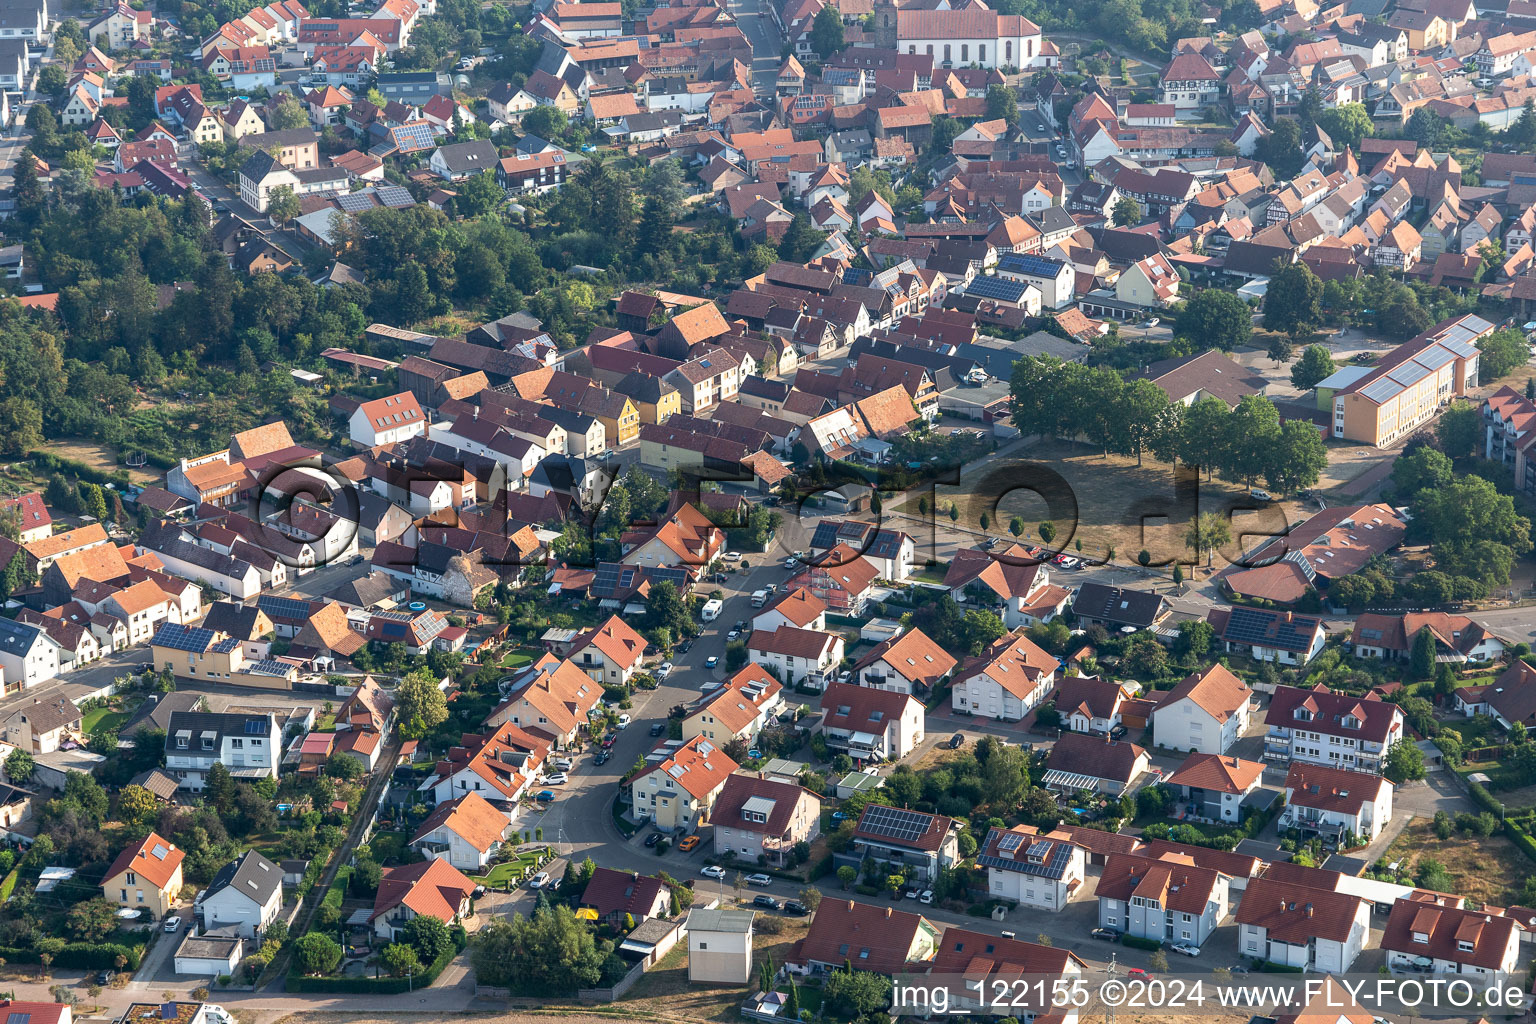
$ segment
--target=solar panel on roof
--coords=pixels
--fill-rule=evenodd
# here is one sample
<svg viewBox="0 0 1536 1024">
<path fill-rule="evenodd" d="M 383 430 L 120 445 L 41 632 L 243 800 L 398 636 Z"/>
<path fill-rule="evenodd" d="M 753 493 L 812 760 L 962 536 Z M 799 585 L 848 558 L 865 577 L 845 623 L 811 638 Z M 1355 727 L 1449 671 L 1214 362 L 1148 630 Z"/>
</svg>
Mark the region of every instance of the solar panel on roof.
<svg viewBox="0 0 1536 1024">
<path fill-rule="evenodd" d="M 375 194 L 383 205 L 393 208 L 401 208 L 415 205 L 415 201 L 408 189 L 397 185 L 386 185 L 376 188 Z"/>
<path fill-rule="evenodd" d="M 1437 370 L 1455 359 L 1455 354 L 1443 346 L 1438 344 L 1427 348 L 1414 356 L 1412 361 L 1426 367 L 1431 370 Z"/>
<path fill-rule="evenodd" d="M 1064 265 L 1063 261 L 1034 254 L 1011 253 L 1004 256 L 999 265 L 1002 269 L 1052 278 L 1057 276 Z"/>
<path fill-rule="evenodd" d="M 978 277 L 964 290 L 967 295 L 1013 302 L 1018 300 L 1030 286 L 1026 283 L 999 277 Z"/>
<path fill-rule="evenodd" d="M 273 596 L 266 596 L 258 598 L 258 606 L 266 615 L 292 619 L 307 619 L 309 612 L 309 602 L 301 599 L 277 597 Z"/>
<path fill-rule="evenodd" d="M 1430 375 L 1431 371 L 1413 360 L 1409 360 L 1388 372 L 1386 376 L 1396 381 L 1405 387 L 1410 386 Z"/>
<path fill-rule="evenodd" d="M 1359 391 L 1362 396 L 1378 404 L 1383 403 L 1403 390 L 1403 386 L 1389 377 L 1382 377 Z"/>
<path fill-rule="evenodd" d="M 1008 832 L 999 840 L 997 849 L 1001 852 L 1009 852 L 1015 850 L 1020 847 L 1025 837 L 1019 833 L 1013 832 Z"/>
<path fill-rule="evenodd" d="M 930 829 L 933 820 L 932 816 L 899 808 L 877 805 L 869 805 L 860 823 L 859 830 L 864 833 L 878 835 L 899 841 L 914 843 Z"/>
<path fill-rule="evenodd" d="M 1478 350 L 1471 342 L 1470 338 L 1466 340 L 1459 337 L 1439 339 L 1439 343 L 1457 355 L 1463 358 L 1469 358 L 1477 354 Z"/>
<path fill-rule="evenodd" d="M 214 634 L 210 630 L 170 623 L 162 625 L 151 642 L 156 646 L 166 647 L 173 650 L 193 652 L 204 652 L 212 641 Z"/>
<path fill-rule="evenodd" d="M 338 197 L 336 201 L 339 208 L 347 212 L 359 212 L 373 208 L 375 204 L 372 195 L 365 193 L 350 193 Z"/>
</svg>

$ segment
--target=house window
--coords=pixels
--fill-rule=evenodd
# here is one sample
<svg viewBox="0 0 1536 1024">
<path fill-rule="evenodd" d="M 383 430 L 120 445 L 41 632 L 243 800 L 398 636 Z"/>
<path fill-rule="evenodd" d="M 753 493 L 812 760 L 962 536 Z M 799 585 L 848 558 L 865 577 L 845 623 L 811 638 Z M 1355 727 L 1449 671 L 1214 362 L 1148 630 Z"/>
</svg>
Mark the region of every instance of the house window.
<svg viewBox="0 0 1536 1024">
<path fill-rule="evenodd" d="M 944 44 L 943 59 L 946 64 L 951 62 L 951 44 Z"/>
<path fill-rule="evenodd" d="M 986 48 L 985 44 L 979 44 L 978 49 L 978 61 L 982 63 L 986 63 Z"/>
<path fill-rule="evenodd" d="M 968 44 L 961 44 L 961 57 L 962 63 L 968 62 L 969 58 L 969 49 Z"/>
</svg>

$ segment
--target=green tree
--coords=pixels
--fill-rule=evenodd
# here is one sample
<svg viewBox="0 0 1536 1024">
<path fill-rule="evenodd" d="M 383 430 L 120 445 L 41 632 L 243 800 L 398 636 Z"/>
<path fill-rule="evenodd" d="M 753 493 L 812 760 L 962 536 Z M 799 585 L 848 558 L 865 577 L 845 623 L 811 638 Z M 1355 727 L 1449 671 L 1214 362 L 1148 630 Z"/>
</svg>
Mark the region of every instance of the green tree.
<svg viewBox="0 0 1536 1024">
<path fill-rule="evenodd" d="M 347 781 L 355 781 L 364 775 L 364 767 L 359 760 L 347 754 L 338 752 L 330 755 L 324 766 L 325 775 L 331 778 Z"/>
<path fill-rule="evenodd" d="M 1335 367 L 1329 351 L 1321 345 L 1310 345 L 1292 367 L 1291 374 L 1291 382 L 1297 389 L 1305 391 L 1311 389 L 1334 372 Z"/>
<path fill-rule="evenodd" d="M 666 628 L 675 637 L 685 636 L 693 630 L 693 620 L 675 584 L 670 581 L 664 580 L 652 584 L 646 603 L 644 627 L 652 630 Z"/>
<path fill-rule="evenodd" d="M 1252 332 L 1252 311 L 1236 294 L 1216 288 L 1206 288 L 1189 300 L 1175 322 L 1174 331 L 1176 336 L 1189 339 L 1201 347 L 1216 347 L 1227 351 L 1249 344 Z"/>
<path fill-rule="evenodd" d="M 310 127 L 309 116 L 303 106 L 289 94 L 285 92 L 279 94 L 275 101 L 268 106 L 267 121 L 272 131 L 279 131 L 295 130 Z"/>
<path fill-rule="evenodd" d="M 1017 125 L 1020 118 L 1018 94 L 1009 86 L 1002 84 L 994 84 L 988 88 L 986 98 L 987 102 L 986 115 L 987 120 L 1004 120 L 1011 126 Z"/>
<path fill-rule="evenodd" d="M 858 874 L 857 869 L 850 865 L 843 865 L 838 868 L 836 873 L 839 882 L 844 890 L 848 889 L 857 880 Z"/>
<path fill-rule="evenodd" d="M 512 989 L 515 994 L 535 995 L 543 998 L 573 995 L 576 989 L 594 986 L 600 977 L 604 955 L 598 951 L 592 930 L 577 920 L 569 908 L 560 906 L 527 918 L 517 916 L 499 917 L 473 935 L 470 945 L 470 958 L 479 983 Z"/>
<path fill-rule="evenodd" d="M 1519 329 L 1509 328 L 1492 332 L 1476 342 L 1480 352 L 1479 367 L 1479 378 L 1486 385 L 1505 376 L 1529 360 L 1529 349 L 1523 333 Z"/>
<path fill-rule="evenodd" d="M 813 50 L 824 59 L 841 52 L 847 45 L 845 39 L 841 15 L 835 5 L 823 6 L 813 20 L 810 35 L 810 43 Z"/>
<path fill-rule="evenodd" d="M 1269 487 L 1282 494 L 1289 494 L 1316 484 L 1327 465 L 1327 451 L 1321 435 L 1316 426 L 1308 420 L 1292 419 L 1282 423 L 1278 440 L 1270 443 L 1267 464 L 1264 469 L 1265 480 Z"/>
<path fill-rule="evenodd" d="M 5 759 L 5 771 L 7 776 L 13 783 L 24 784 L 30 780 L 35 770 L 35 763 L 30 753 L 18 747 L 13 750 Z"/>
<path fill-rule="evenodd" d="M 568 118 L 565 112 L 554 106 L 538 106 L 524 114 L 522 118 L 522 126 L 525 131 L 547 140 L 557 139 L 564 135 L 568 128 Z"/>
<path fill-rule="evenodd" d="M 469 178 L 458 184 L 453 202 L 455 211 L 462 217 L 473 218 L 496 212 L 506 205 L 506 191 L 497 183 L 494 171 L 486 170 Z"/>
<path fill-rule="evenodd" d="M 302 208 L 298 197 L 291 186 L 283 184 L 273 188 L 269 194 L 266 212 L 269 218 L 281 226 L 302 214 Z"/>
<path fill-rule="evenodd" d="M 392 977 L 402 977 L 420 973 L 422 965 L 414 949 L 410 946 L 403 943 L 390 943 L 384 947 L 380 954 L 380 962 Z"/>
<path fill-rule="evenodd" d="M 1374 134 L 1374 124 L 1370 115 L 1361 103 L 1346 103 L 1322 111 L 1317 118 L 1318 125 L 1328 134 L 1338 148 L 1347 147 L 1358 153 L 1361 140 Z"/>
<path fill-rule="evenodd" d="M 1411 500 L 1423 490 L 1444 488 L 1454 480 L 1454 471 L 1450 459 L 1443 453 L 1431 447 L 1423 447 L 1397 458 L 1393 465 L 1391 476 L 1396 498 L 1404 502 Z"/>
<path fill-rule="evenodd" d="M 1422 753 L 1412 740 L 1403 739 L 1391 744 L 1383 761 L 1382 773 L 1389 781 L 1399 785 L 1408 781 L 1423 779 L 1426 772 Z"/>
<path fill-rule="evenodd" d="M 293 955 L 295 963 L 302 973 L 311 975 L 326 974 L 332 971 L 340 962 L 343 952 L 339 944 L 329 935 L 322 932 L 312 931 L 299 938 L 293 945 Z"/>
<path fill-rule="evenodd" d="M 236 785 L 227 767 L 221 762 L 215 761 L 210 767 L 205 783 L 205 800 L 222 815 L 227 815 L 233 812 L 236 794 Z"/>
<path fill-rule="evenodd" d="M 446 697 L 429 674 L 418 672 L 405 677 L 395 692 L 400 735 L 407 739 L 420 739 L 448 718 Z"/>
<path fill-rule="evenodd" d="M 1009 527 L 1009 531 L 1013 536 L 1018 537 L 1022 535 L 1026 527 L 1023 519 L 1019 516 L 1015 516 L 1010 519 Z"/>
<path fill-rule="evenodd" d="M 1315 325 L 1321 320 L 1322 283 L 1304 263 L 1297 262 L 1281 265 L 1271 278 L 1265 297 L 1264 327 L 1271 331 L 1287 334 L 1299 327 Z"/>
<path fill-rule="evenodd" d="M 1040 523 L 1038 529 L 1039 537 L 1048 545 L 1052 543 L 1057 535 L 1057 528 L 1053 522 L 1048 520 Z"/>
<path fill-rule="evenodd" d="M 1413 677 L 1420 680 L 1427 680 L 1433 675 L 1436 663 L 1436 646 L 1433 633 L 1426 627 L 1420 629 L 1413 639 L 1410 661 L 1410 667 Z"/>
<path fill-rule="evenodd" d="M 1214 512 L 1199 513 L 1186 532 L 1185 537 L 1185 545 L 1195 553 L 1197 559 L 1203 552 L 1206 557 L 1208 566 L 1212 564 L 1214 551 L 1230 543 L 1232 538 L 1229 521 L 1224 515 Z"/>
<path fill-rule="evenodd" d="M 1113 223 L 1116 227 L 1135 226 L 1142 221 L 1143 215 L 1140 205 L 1131 196 L 1121 196 L 1114 205 L 1111 212 Z"/>
<path fill-rule="evenodd" d="M 857 1020 L 884 1008 L 889 1004 L 891 986 L 889 981 L 880 975 L 869 971 L 837 970 L 829 976 L 823 986 L 823 1005 L 834 1019 L 849 1021 Z"/>
<path fill-rule="evenodd" d="M 1477 407 L 1463 399 L 1452 402 L 1435 425 L 1435 432 L 1441 448 L 1452 459 L 1459 458 L 1482 452 L 1484 432 L 1482 417 Z"/>
<path fill-rule="evenodd" d="M 144 787 L 137 785 L 126 785 L 118 794 L 118 817 L 131 826 L 142 828 L 151 827 L 157 820 L 161 809 L 157 798 Z"/>
<path fill-rule="evenodd" d="M 75 904 L 66 915 L 66 929 L 76 941 L 88 943 L 100 943 L 116 929 L 118 906 L 103 898 L 97 897 Z"/>
</svg>

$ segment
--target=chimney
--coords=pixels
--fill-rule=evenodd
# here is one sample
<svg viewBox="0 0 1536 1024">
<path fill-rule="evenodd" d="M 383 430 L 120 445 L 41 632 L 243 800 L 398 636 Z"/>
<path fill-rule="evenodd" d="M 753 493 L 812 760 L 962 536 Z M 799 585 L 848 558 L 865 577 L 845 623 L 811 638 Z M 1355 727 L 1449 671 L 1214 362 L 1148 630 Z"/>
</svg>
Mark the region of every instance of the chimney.
<svg viewBox="0 0 1536 1024">
<path fill-rule="evenodd" d="M 1293 621 L 1293 613 L 1290 611 L 1286 611 L 1284 614 L 1284 621 L 1289 623 Z"/>
<path fill-rule="evenodd" d="M 1313 915 L 1314 909 L 1313 904 L 1309 903 L 1306 906 L 1306 916 L 1310 919 Z"/>
</svg>

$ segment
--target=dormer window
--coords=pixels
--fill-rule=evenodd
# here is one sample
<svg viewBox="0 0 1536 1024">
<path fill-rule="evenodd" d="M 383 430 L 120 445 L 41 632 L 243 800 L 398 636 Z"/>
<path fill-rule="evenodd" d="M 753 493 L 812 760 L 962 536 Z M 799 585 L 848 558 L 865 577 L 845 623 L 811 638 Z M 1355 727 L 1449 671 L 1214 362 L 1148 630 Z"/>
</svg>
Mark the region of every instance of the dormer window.
<svg viewBox="0 0 1536 1024">
<path fill-rule="evenodd" d="M 1414 931 L 1412 934 L 1412 942 L 1419 944 L 1428 944 L 1429 940 L 1429 934 L 1424 932 Z"/>
<path fill-rule="evenodd" d="M 1465 940 L 1458 940 L 1458 950 L 1462 952 L 1475 952 L 1475 945 L 1473 942 Z"/>
<path fill-rule="evenodd" d="M 1312 712 L 1304 708 L 1297 708 L 1293 713 L 1294 719 L 1301 721 L 1310 721 L 1314 718 Z"/>
</svg>

